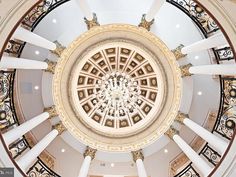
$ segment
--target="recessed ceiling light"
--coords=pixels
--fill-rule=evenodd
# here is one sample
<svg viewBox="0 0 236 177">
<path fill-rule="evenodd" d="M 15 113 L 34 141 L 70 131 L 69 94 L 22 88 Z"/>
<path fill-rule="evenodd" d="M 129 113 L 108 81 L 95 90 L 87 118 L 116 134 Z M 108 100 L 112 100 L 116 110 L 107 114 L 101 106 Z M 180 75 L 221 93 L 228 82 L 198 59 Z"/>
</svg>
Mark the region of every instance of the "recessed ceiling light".
<svg viewBox="0 0 236 177">
<path fill-rule="evenodd" d="M 111 163 L 111 167 L 114 167 L 116 165 L 113 163 Z"/>
<path fill-rule="evenodd" d="M 164 149 L 164 153 L 168 153 L 168 149 Z"/>
<path fill-rule="evenodd" d="M 200 91 L 197 92 L 198 95 L 202 95 L 202 92 Z"/>
<path fill-rule="evenodd" d="M 176 28 L 180 28 L 180 24 L 176 24 Z"/>
<path fill-rule="evenodd" d="M 61 152 L 64 153 L 65 151 L 64 147 L 63 149 L 62 147 Z"/>
<path fill-rule="evenodd" d="M 40 89 L 38 88 L 40 87 L 36 85 L 34 88 L 36 90 Z"/>
<path fill-rule="evenodd" d="M 52 19 L 52 21 L 55 25 L 57 22 L 57 20 L 56 19 Z"/>
<path fill-rule="evenodd" d="M 199 56 L 198 56 L 193 57 L 197 60 L 198 58 L 199 60 Z"/>
<path fill-rule="evenodd" d="M 36 55 L 39 55 L 40 53 L 37 49 L 35 52 Z"/>
</svg>

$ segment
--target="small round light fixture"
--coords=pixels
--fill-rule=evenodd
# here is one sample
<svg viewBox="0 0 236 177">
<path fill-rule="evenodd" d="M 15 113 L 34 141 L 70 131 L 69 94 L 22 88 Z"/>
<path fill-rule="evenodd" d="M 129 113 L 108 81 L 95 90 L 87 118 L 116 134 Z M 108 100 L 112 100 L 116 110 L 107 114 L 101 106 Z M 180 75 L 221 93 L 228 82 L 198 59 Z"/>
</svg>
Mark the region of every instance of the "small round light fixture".
<svg viewBox="0 0 236 177">
<path fill-rule="evenodd" d="M 176 28 L 180 28 L 180 24 L 176 24 Z"/>
<path fill-rule="evenodd" d="M 164 149 L 164 153 L 168 153 L 168 149 Z"/>
<path fill-rule="evenodd" d="M 34 88 L 35 90 L 39 90 L 39 86 L 37 84 Z"/>
<path fill-rule="evenodd" d="M 54 18 L 53 20 L 52 18 L 52 23 L 56 24 L 57 22 L 58 21 Z"/>
<path fill-rule="evenodd" d="M 201 93 L 203 92 L 199 91 L 196 93 L 200 96 L 203 94 Z"/>
<path fill-rule="evenodd" d="M 63 149 L 62 147 L 61 152 L 64 153 L 65 151 L 64 147 Z"/>
<path fill-rule="evenodd" d="M 199 59 L 199 56 L 197 56 L 193 57 L 197 60 Z"/>
<path fill-rule="evenodd" d="M 35 52 L 36 55 L 39 55 L 40 53 L 37 49 Z"/>
<path fill-rule="evenodd" d="M 113 163 L 111 163 L 111 167 L 114 167 L 116 165 Z"/>
</svg>

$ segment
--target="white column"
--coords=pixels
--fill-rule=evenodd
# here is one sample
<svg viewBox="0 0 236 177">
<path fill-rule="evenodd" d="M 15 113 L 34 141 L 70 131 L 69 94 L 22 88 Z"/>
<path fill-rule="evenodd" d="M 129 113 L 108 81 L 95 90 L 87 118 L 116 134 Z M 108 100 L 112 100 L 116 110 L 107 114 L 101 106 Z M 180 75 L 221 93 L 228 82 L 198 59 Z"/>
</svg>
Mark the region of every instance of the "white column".
<svg viewBox="0 0 236 177">
<path fill-rule="evenodd" d="M 198 74 L 215 75 L 236 75 L 236 64 L 224 64 L 216 65 L 218 64 L 213 64 L 211 65 L 207 65 L 193 66 L 189 68 L 189 72 L 192 74 Z"/>
<path fill-rule="evenodd" d="M 151 21 L 155 18 L 155 16 L 162 6 L 166 1 L 167 0 L 153 0 L 153 2 L 150 8 L 145 17 L 146 21 L 150 22 Z"/>
<path fill-rule="evenodd" d="M 147 177 L 146 171 L 144 166 L 143 161 L 142 159 L 137 159 L 136 162 L 136 164 L 138 172 L 138 176 L 141 177 Z"/>
<path fill-rule="evenodd" d="M 18 58 L 13 57 L 3 56 L 0 62 L 0 69 L 46 69 L 48 68 L 48 64 L 45 62 L 33 60 L 28 59 Z"/>
<path fill-rule="evenodd" d="M 183 123 L 198 135 L 203 139 L 209 143 L 215 150 L 221 154 L 225 154 L 224 153 L 228 145 L 227 142 L 224 141 L 215 135 L 208 131 L 206 129 L 187 118 L 186 117 L 183 121 Z"/>
<path fill-rule="evenodd" d="M 18 40 L 24 41 L 37 46 L 51 50 L 55 50 L 57 45 L 52 42 L 32 32 L 21 27 L 18 27 L 13 35 L 13 38 L 20 39 Z"/>
<path fill-rule="evenodd" d="M 49 113 L 47 112 L 45 112 L 25 122 L 17 127 L 14 128 L 8 131 L 2 135 L 5 141 L 6 145 L 8 145 L 16 140 L 26 133 L 31 130 L 38 125 L 44 121 L 49 118 Z"/>
<path fill-rule="evenodd" d="M 175 142 L 185 154 L 196 167 L 197 169 L 201 171 L 204 177 L 207 177 L 213 169 L 214 168 L 212 168 L 192 149 L 179 135 L 175 134 L 173 137 L 173 139 Z"/>
<path fill-rule="evenodd" d="M 226 42 L 224 35 L 222 33 L 218 33 L 206 39 L 201 40 L 192 44 L 188 46 L 186 46 L 181 49 L 181 53 L 184 54 L 188 54 L 190 53 L 199 51 L 208 49 L 220 46 L 225 45 L 227 44 L 227 40 Z"/>
<path fill-rule="evenodd" d="M 18 160 L 17 159 L 17 163 L 24 172 L 26 172 L 30 166 L 34 161 L 47 146 L 54 140 L 59 133 L 58 130 L 54 129 L 48 134 L 40 141 L 30 150 L 25 154 Z"/>
<path fill-rule="evenodd" d="M 78 4 L 82 12 L 87 20 L 91 21 L 93 18 L 93 13 L 91 11 L 87 2 L 87 0 L 76 0 L 76 1 Z"/>
<path fill-rule="evenodd" d="M 85 157 L 80 170 L 79 175 L 78 177 L 87 177 L 90 165 L 92 158 L 89 156 L 87 156 Z"/>
</svg>

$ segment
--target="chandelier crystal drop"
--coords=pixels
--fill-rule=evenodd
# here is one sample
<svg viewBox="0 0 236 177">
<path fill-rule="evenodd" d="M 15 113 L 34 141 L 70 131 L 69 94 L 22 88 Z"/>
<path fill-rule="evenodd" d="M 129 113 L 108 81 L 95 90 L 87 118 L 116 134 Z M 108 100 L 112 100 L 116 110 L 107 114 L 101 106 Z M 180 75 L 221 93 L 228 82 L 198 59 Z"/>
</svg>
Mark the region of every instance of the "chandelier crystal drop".
<svg viewBox="0 0 236 177">
<path fill-rule="evenodd" d="M 125 73 L 115 72 L 111 72 L 113 73 L 107 74 L 100 80 L 97 80 L 94 90 L 94 96 L 93 94 L 94 99 L 93 102 L 94 104 L 98 104 L 98 108 L 102 113 L 105 112 L 113 118 L 118 118 L 124 116 L 129 112 L 134 112 L 140 102 L 141 102 L 140 97 L 141 92 L 140 90 L 140 86 L 138 86 L 138 82 L 127 74 Z"/>
</svg>

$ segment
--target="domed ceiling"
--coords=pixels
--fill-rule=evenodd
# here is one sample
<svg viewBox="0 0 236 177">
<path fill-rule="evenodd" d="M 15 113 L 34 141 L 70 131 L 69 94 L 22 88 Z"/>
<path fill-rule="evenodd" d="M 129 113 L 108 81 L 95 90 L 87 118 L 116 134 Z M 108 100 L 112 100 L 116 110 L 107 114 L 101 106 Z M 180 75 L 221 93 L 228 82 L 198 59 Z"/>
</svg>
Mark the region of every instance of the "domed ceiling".
<svg viewBox="0 0 236 177">
<path fill-rule="evenodd" d="M 94 27 L 73 41 L 63 53 L 57 64 L 53 80 L 53 97 L 57 111 L 64 124 L 74 137 L 93 148 L 105 151 L 126 152 L 136 150 L 144 147 L 151 143 L 155 142 L 169 127 L 172 123 L 179 109 L 181 93 L 181 75 L 178 65 L 174 56 L 164 43 L 154 35 L 145 29 L 129 25 L 117 24 Z"/>
</svg>

